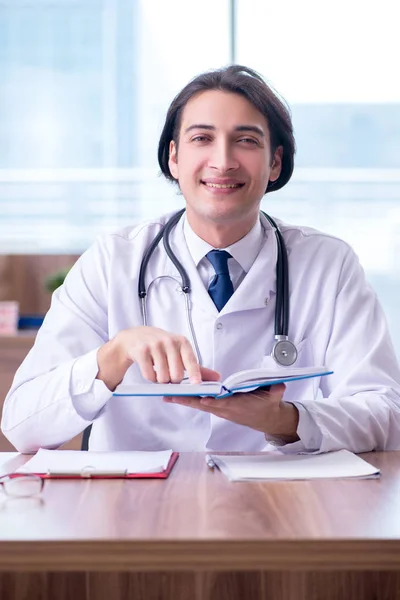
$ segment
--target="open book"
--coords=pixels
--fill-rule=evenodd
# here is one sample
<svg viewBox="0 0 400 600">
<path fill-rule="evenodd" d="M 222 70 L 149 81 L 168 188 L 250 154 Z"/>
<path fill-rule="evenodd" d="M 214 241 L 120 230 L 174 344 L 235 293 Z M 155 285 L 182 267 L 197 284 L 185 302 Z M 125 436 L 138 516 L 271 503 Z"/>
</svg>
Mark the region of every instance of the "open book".
<svg viewBox="0 0 400 600">
<path fill-rule="evenodd" d="M 324 366 L 304 367 L 280 367 L 274 368 L 263 368 L 240 371 L 228 377 L 223 382 L 207 381 L 196 384 L 192 384 L 185 380 L 178 384 L 169 383 L 165 384 L 157 383 L 134 384 L 128 385 L 120 384 L 114 391 L 113 396 L 207 396 L 223 398 L 239 392 L 247 392 L 255 389 L 280 383 L 328 375 L 333 372 Z"/>
</svg>

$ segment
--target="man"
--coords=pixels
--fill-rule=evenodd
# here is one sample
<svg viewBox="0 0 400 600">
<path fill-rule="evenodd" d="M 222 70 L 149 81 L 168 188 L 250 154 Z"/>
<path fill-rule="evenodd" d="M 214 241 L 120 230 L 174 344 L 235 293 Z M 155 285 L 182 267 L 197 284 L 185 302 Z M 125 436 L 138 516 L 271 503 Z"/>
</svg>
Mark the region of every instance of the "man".
<svg viewBox="0 0 400 600">
<path fill-rule="evenodd" d="M 112 392 L 120 382 L 180 382 L 186 372 L 193 382 L 227 376 L 239 370 L 258 367 L 270 355 L 274 340 L 277 244 L 273 228 L 259 210 L 263 195 L 285 185 L 293 171 L 294 142 L 289 112 L 257 73 L 237 65 L 198 76 L 180 92 L 169 108 L 159 146 L 159 162 L 164 175 L 178 183 L 187 211 L 170 231 L 169 245 L 189 276 L 191 289 L 188 311 L 182 291 L 181 275 L 160 242 L 147 265 L 145 280 L 147 292 L 146 324 L 137 291 L 142 258 L 170 215 L 102 238 L 81 257 L 57 292 L 32 350 L 19 369 L 5 403 L 1 429 L 19 451 L 33 451 L 40 447 L 57 447 L 93 423 L 89 447 L 94 450 L 153 449 L 263 451 L 271 441 L 290 451 L 325 451 L 346 448 L 357 452 L 400 447 L 400 374 L 382 311 L 352 250 L 344 242 L 311 229 L 279 223 L 289 257 L 290 307 L 289 333 L 298 350 L 297 366 L 325 364 L 335 373 L 325 378 L 295 382 L 220 400 L 206 398 L 112 397 Z"/>
</svg>

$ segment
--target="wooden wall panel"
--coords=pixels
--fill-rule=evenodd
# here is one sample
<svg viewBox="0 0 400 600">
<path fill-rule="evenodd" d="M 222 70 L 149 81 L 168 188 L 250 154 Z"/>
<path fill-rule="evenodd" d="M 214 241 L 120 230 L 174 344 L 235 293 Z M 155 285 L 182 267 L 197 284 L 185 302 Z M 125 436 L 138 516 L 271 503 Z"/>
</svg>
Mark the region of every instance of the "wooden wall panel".
<svg viewBox="0 0 400 600">
<path fill-rule="evenodd" d="M 72 266 L 78 260 L 78 255 L 0 255 L 0 301 L 15 300 L 19 302 L 20 315 L 39 314 L 45 314 L 50 306 L 51 294 L 44 288 L 44 282 L 47 276 L 52 274 L 60 269 Z M 29 333 L 16 336 L 0 336 L 0 415 L 5 397 L 11 385 L 15 372 L 33 344 L 35 334 Z M 0 432 L 0 451 L 15 450 Z M 79 449 L 81 436 L 68 443 L 66 447 Z"/>
<path fill-rule="evenodd" d="M 51 298 L 51 294 L 44 289 L 44 282 L 47 276 L 63 268 L 71 266 L 76 262 L 78 255 L 2 255 L 0 258 L 0 300 L 17 300 L 20 304 L 20 314 L 43 314 L 48 310 Z"/>
<path fill-rule="evenodd" d="M 32 346 L 35 338 L 35 334 L 29 335 L 7 336 L 0 336 L 0 416 L 2 411 L 3 403 L 7 393 L 10 388 L 16 371 L 19 366 Z M 7 440 L 0 431 L 0 451 L 11 451 L 15 450 L 8 440 Z"/>
</svg>

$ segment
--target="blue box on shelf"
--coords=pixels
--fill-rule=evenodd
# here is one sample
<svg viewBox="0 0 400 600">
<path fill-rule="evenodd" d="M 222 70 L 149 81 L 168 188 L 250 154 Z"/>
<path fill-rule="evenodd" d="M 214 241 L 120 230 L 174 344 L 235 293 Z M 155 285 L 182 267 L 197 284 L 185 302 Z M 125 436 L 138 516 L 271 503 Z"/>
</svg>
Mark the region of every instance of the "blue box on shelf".
<svg viewBox="0 0 400 600">
<path fill-rule="evenodd" d="M 35 329 L 39 329 L 42 324 L 44 319 L 44 315 L 20 315 L 18 322 L 18 330 Z"/>
</svg>

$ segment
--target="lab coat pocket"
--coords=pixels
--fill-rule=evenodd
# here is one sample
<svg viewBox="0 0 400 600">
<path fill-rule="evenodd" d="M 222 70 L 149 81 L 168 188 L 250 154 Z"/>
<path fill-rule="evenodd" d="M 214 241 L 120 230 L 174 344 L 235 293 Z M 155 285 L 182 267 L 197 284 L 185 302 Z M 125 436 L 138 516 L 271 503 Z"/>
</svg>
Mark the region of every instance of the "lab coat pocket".
<svg viewBox="0 0 400 600">
<path fill-rule="evenodd" d="M 295 364 L 292 366 L 299 367 L 303 367 L 314 366 L 313 354 L 311 344 L 308 338 L 306 338 L 296 345 L 298 355 Z"/>
</svg>

